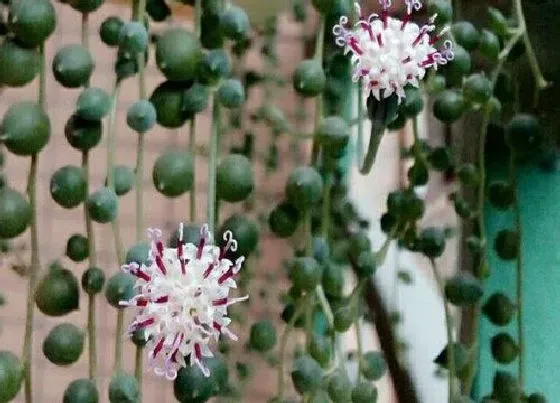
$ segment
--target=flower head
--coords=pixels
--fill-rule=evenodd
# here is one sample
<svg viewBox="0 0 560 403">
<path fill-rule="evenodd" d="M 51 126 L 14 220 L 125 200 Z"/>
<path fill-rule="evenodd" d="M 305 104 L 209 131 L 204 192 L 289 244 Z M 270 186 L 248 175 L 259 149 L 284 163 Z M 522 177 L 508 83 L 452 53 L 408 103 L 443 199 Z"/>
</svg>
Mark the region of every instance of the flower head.
<svg viewBox="0 0 560 403">
<path fill-rule="evenodd" d="M 179 242 L 176 248 L 165 248 L 161 239 L 162 233 L 157 229 L 148 229 L 148 235 L 151 239 L 151 248 L 148 264 L 140 266 L 135 263 L 122 266 L 125 272 L 135 275 L 138 279 L 136 283 L 137 294 L 130 301 L 121 301 L 121 305 L 137 307 L 138 311 L 133 323 L 127 329 L 131 333 L 144 328 L 149 350 L 149 361 L 156 374 L 171 380 L 177 376 L 177 370 L 189 363 L 198 365 L 206 377 L 211 374 L 203 362 L 203 357 L 213 356 L 208 344 L 213 340 L 217 341 L 221 333 L 236 341 L 238 338 L 227 328 L 231 321 L 227 314 L 227 307 L 249 297 L 233 298 L 229 297 L 230 288 L 236 288 L 236 283 L 233 278 L 240 270 L 245 257 L 240 257 L 234 262 L 225 258 L 228 251 L 237 250 L 237 243 L 231 231 L 226 231 L 223 236 L 225 245 L 221 248 L 212 244 L 212 237 L 205 224 L 201 230 L 201 239 L 198 245 L 183 242 L 182 237 L 183 231 L 181 225 Z"/>
<path fill-rule="evenodd" d="M 426 25 L 420 26 L 410 20 L 413 12 L 421 9 L 422 5 L 421 0 L 405 0 L 407 8 L 406 13 L 402 20 L 389 16 L 389 10 L 392 4 L 392 0 L 379 0 L 382 7 L 381 15 L 373 14 L 366 18 L 362 16 L 359 4 L 355 5 L 359 19 L 350 30 L 346 27 L 348 23 L 348 17 L 342 16 L 338 24 L 333 27 L 333 32 L 336 38 L 336 44 L 344 48 L 344 52 L 352 54 L 351 61 L 354 66 L 353 78 L 356 82 L 362 77 L 366 83 L 367 96 L 371 93 L 377 99 L 390 97 L 393 93 L 397 95 L 400 102 L 405 96 L 404 88 L 409 84 L 417 87 L 429 68 L 435 69 L 453 59 L 452 41 L 446 40 L 442 49 L 437 50 L 434 46 L 447 31 L 447 27 L 438 34 L 434 34 L 435 28 L 435 16 L 432 17 Z"/>
</svg>

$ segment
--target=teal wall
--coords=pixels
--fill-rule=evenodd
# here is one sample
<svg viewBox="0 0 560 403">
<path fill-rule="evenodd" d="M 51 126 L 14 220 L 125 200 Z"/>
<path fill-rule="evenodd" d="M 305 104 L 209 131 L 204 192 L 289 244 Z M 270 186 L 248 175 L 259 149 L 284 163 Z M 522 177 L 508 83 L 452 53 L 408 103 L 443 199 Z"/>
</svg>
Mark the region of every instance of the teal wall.
<svg viewBox="0 0 560 403">
<path fill-rule="evenodd" d="M 518 172 L 523 232 L 524 278 L 524 319 L 526 347 L 525 356 L 525 390 L 530 393 L 538 391 L 544 394 L 550 402 L 556 402 L 555 397 L 560 395 L 560 383 L 557 372 L 560 362 L 560 172 L 546 172 L 535 166 L 521 168 Z M 480 355 L 480 372 L 476 385 L 477 395 L 481 397 L 490 393 L 495 369 L 502 369 L 517 373 L 517 361 L 510 365 L 505 366 L 495 363 L 492 359 L 489 345 L 491 336 L 501 331 L 507 331 L 517 339 L 517 323 L 513 322 L 509 326 L 502 328 L 493 325 L 484 317 L 481 324 Z M 516 301 L 516 272 L 515 263 L 503 262 L 491 250 L 489 258 L 492 271 L 486 285 L 485 299 L 494 292 L 501 291 Z M 487 238 L 492 247 L 495 236 L 500 229 L 513 227 L 513 212 L 502 212 L 487 206 Z M 499 169 L 493 168 L 490 175 L 496 178 L 502 174 Z"/>
</svg>

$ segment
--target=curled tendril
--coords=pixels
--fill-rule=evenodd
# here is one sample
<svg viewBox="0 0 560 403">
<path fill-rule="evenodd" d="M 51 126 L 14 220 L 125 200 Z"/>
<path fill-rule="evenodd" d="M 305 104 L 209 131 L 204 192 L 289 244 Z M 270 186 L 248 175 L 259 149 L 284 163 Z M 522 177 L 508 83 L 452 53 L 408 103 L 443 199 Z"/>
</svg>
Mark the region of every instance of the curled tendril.
<svg viewBox="0 0 560 403">
<path fill-rule="evenodd" d="M 447 61 L 452 61 L 454 58 L 453 46 L 453 42 L 450 40 L 446 40 L 444 43 L 444 48 L 441 52 L 441 53 L 446 60 Z"/>
<path fill-rule="evenodd" d="M 156 241 L 161 239 L 162 237 L 162 232 L 160 229 L 154 228 L 151 228 L 147 229 L 147 235 L 151 240 Z"/>
<path fill-rule="evenodd" d="M 408 14 L 412 14 L 413 11 L 419 11 L 422 7 L 422 2 L 419 0 L 405 0 L 405 2 L 407 6 L 407 12 Z"/>
<path fill-rule="evenodd" d="M 208 224 L 207 225 L 206 223 L 201 226 L 201 231 L 200 229 L 201 236 L 203 239 L 210 240 L 211 236 Z"/>
<path fill-rule="evenodd" d="M 392 5 L 392 0 L 379 0 L 379 4 L 384 8 L 382 9 L 387 9 L 391 7 Z"/>
<path fill-rule="evenodd" d="M 228 230 L 224 232 L 223 236 L 223 240 L 227 242 L 226 245 L 226 249 L 228 249 L 232 251 L 232 252 L 236 252 L 238 247 L 238 245 L 237 241 L 233 238 L 233 234 L 231 230 Z"/>
</svg>

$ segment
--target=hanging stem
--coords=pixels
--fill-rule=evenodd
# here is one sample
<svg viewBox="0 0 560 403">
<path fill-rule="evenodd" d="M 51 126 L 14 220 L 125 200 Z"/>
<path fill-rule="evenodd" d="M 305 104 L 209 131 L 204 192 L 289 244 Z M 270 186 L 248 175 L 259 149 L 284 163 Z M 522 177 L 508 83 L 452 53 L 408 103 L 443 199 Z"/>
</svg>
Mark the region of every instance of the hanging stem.
<svg viewBox="0 0 560 403">
<path fill-rule="evenodd" d="M 521 216 L 517 176 L 516 169 L 516 158 L 514 150 L 510 147 L 510 164 L 509 169 L 510 181 L 516 195 L 514 204 L 515 224 L 516 230 L 518 237 L 517 243 L 518 251 L 516 262 L 516 280 L 517 302 L 517 327 L 519 352 L 518 365 L 518 380 L 521 390 L 523 390 L 524 384 L 524 375 L 525 371 L 524 362 L 525 341 L 524 332 L 524 319 L 523 315 L 524 311 L 523 282 L 524 275 L 523 270 L 523 250 L 522 252 L 523 238 L 522 225 Z"/>
<path fill-rule="evenodd" d="M 24 377 L 25 403 L 32 403 L 33 399 L 32 394 L 32 359 L 33 341 L 34 299 L 34 295 L 37 281 L 38 271 L 40 268 L 40 256 L 38 236 L 37 214 L 36 191 L 38 163 L 38 154 L 31 155 L 30 169 L 28 178 L 27 189 L 30 207 L 32 213 L 30 225 L 31 239 L 31 265 L 29 269 L 29 275 L 26 308 L 26 318 L 23 351 L 23 363 Z M 40 47 L 41 62 L 40 65 L 40 77 L 38 98 L 38 102 L 42 109 L 46 110 L 46 80 L 44 43 Z"/>
<path fill-rule="evenodd" d="M 210 152 L 208 164 L 208 189 L 207 212 L 207 219 L 210 231 L 213 235 L 216 225 L 216 173 L 218 160 L 219 146 L 219 139 L 221 128 L 221 124 L 220 120 L 221 118 L 219 101 L 216 95 L 213 95 L 212 112 L 212 120 L 211 137 Z"/>
<path fill-rule="evenodd" d="M 362 360 L 363 348 L 361 332 L 361 325 L 360 318 L 357 318 L 357 319 L 354 326 L 355 330 L 356 338 L 357 349 L 358 359 L 358 382 L 361 378 L 362 368 Z"/>
<path fill-rule="evenodd" d="M 142 387 L 143 375 L 142 377 L 143 371 L 143 347 L 139 346 L 136 347 L 135 356 L 135 377 L 138 383 L 139 394 L 139 398 L 138 401 L 141 402 L 142 400 Z"/>
<path fill-rule="evenodd" d="M 444 282 L 439 273 L 434 259 L 430 259 L 431 264 L 434 276 L 440 292 L 442 296 L 445 314 L 445 321 L 447 336 L 447 354 L 448 376 L 448 402 L 453 402 L 455 388 L 454 384 L 456 375 L 456 370 L 453 340 L 453 332 L 452 315 L 448 304 L 445 298 Z"/>
<path fill-rule="evenodd" d="M 319 30 L 316 39 L 314 59 L 322 65 L 323 61 L 324 37 L 325 28 L 326 22 L 326 17 L 322 12 L 320 15 Z M 322 93 L 316 96 L 315 121 L 315 129 L 317 129 L 321 121 L 323 114 L 323 104 L 324 102 Z M 313 137 L 312 152 L 312 157 L 311 164 L 314 165 L 316 164 L 319 156 L 320 148 L 319 144 L 315 136 Z"/>
<path fill-rule="evenodd" d="M 280 344 L 278 369 L 277 376 L 277 395 L 278 401 L 282 402 L 284 390 L 284 376 L 285 360 L 287 343 L 289 339 L 289 336 L 294 327 L 295 324 L 303 312 L 307 304 L 307 299 L 305 296 L 298 306 L 288 324 L 281 338 Z"/>
<path fill-rule="evenodd" d="M 115 362 L 114 367 L 115 371 L 122 369 L 122 355 L 123 337 L 124 315 L 124 308 L 117 308 L 117 322 L 115 340 Z"/>
</svg>

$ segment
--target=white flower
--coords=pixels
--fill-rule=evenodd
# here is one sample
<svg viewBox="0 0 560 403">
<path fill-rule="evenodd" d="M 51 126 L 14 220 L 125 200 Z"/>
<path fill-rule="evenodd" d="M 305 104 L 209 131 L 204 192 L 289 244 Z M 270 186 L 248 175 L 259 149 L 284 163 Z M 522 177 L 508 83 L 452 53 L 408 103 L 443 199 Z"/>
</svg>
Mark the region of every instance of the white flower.
<svg viewBox="0 0 560 403">
<path fill-rule="evenodd" d="M 452 42 L 445 40 L 443 49 L 437 50 L 434 46 L 448 30 L 447 26 L 440 34 L 433 34 L 435 27 L 435 15 L 422 27 L 411 21 L 411 14 L 422 7 L 421 0 L 405 0 L 407 11 L 402 20 L 388 16 L 391 5 L 391 0 L 379 0 L 382 7 L 381 15 L 373 14 L 366 19 L 362 17 L 359 5 L 355 5 L 360 18 L 351 29 L 347 29 L 348 17 L 342 16 L 339 23 L 333 27 L 333 32 L 336 38 L 336 44 L 344 48 L 344 53 L 352 52 L 351 61 L 354 67 L 353 78 L 356 82 L 362 77 L 366 83 L 366 95 L 372 94 L 380 101 L 380 97 L 387 98 L 394 93 L 398 96 L 400 102 L 405 96 L 404 88 L 409 84 L 418 88 L 419 81 L 423 79 L 428 68 L 433 68 L 437 70 L 438 65 L 444 64 L 453 59 Z"/>
<path fill-rule="evenodd" d="M 149 362 L 157 375 L 164 376 L 171 381 L 176 378 L 178 369 L 187 365 L 185 359 L 192 365 L 197 364 L 206 376 L 210 375 L 209 369 L 203 364 L 203 357 L 213 356 L 208 344 L 213 340 L 217 341 L 221 333 L 236 341 L 238 338 L 227 328 L 231 321 L 227 314 L 227 307 L 249 297 L 229 298 L 229 290 L 237 286 L 233 278 L 240 270 L 245 257 L 240 257 L 234 262 L 225 258 L 227 250 L 236 251 L 237 243 L 231 231 L 226 231 L 223 236 L 226 245 L 222 248 L 212 245 L 212 237 L 205 224 L 201 230 L 201 239 L 198 245 L 190 243 L 184 244 L 182 238 L 183 229 L 181 224 L 179 241 L 177 248 L 164 248 L 161 231 L 157 229 L 147 230 L 152 244 L 148 265 L 139 266 L 136 262 L 122 267 L 124 271 L 138 277 L 136 284 L 137 295 L 129 301 L 121 301 L 121 305 L 137 307 L 138 313 L 127 331 L 131 333 L 144 328 L 149 352 Z"/>
</svg>

